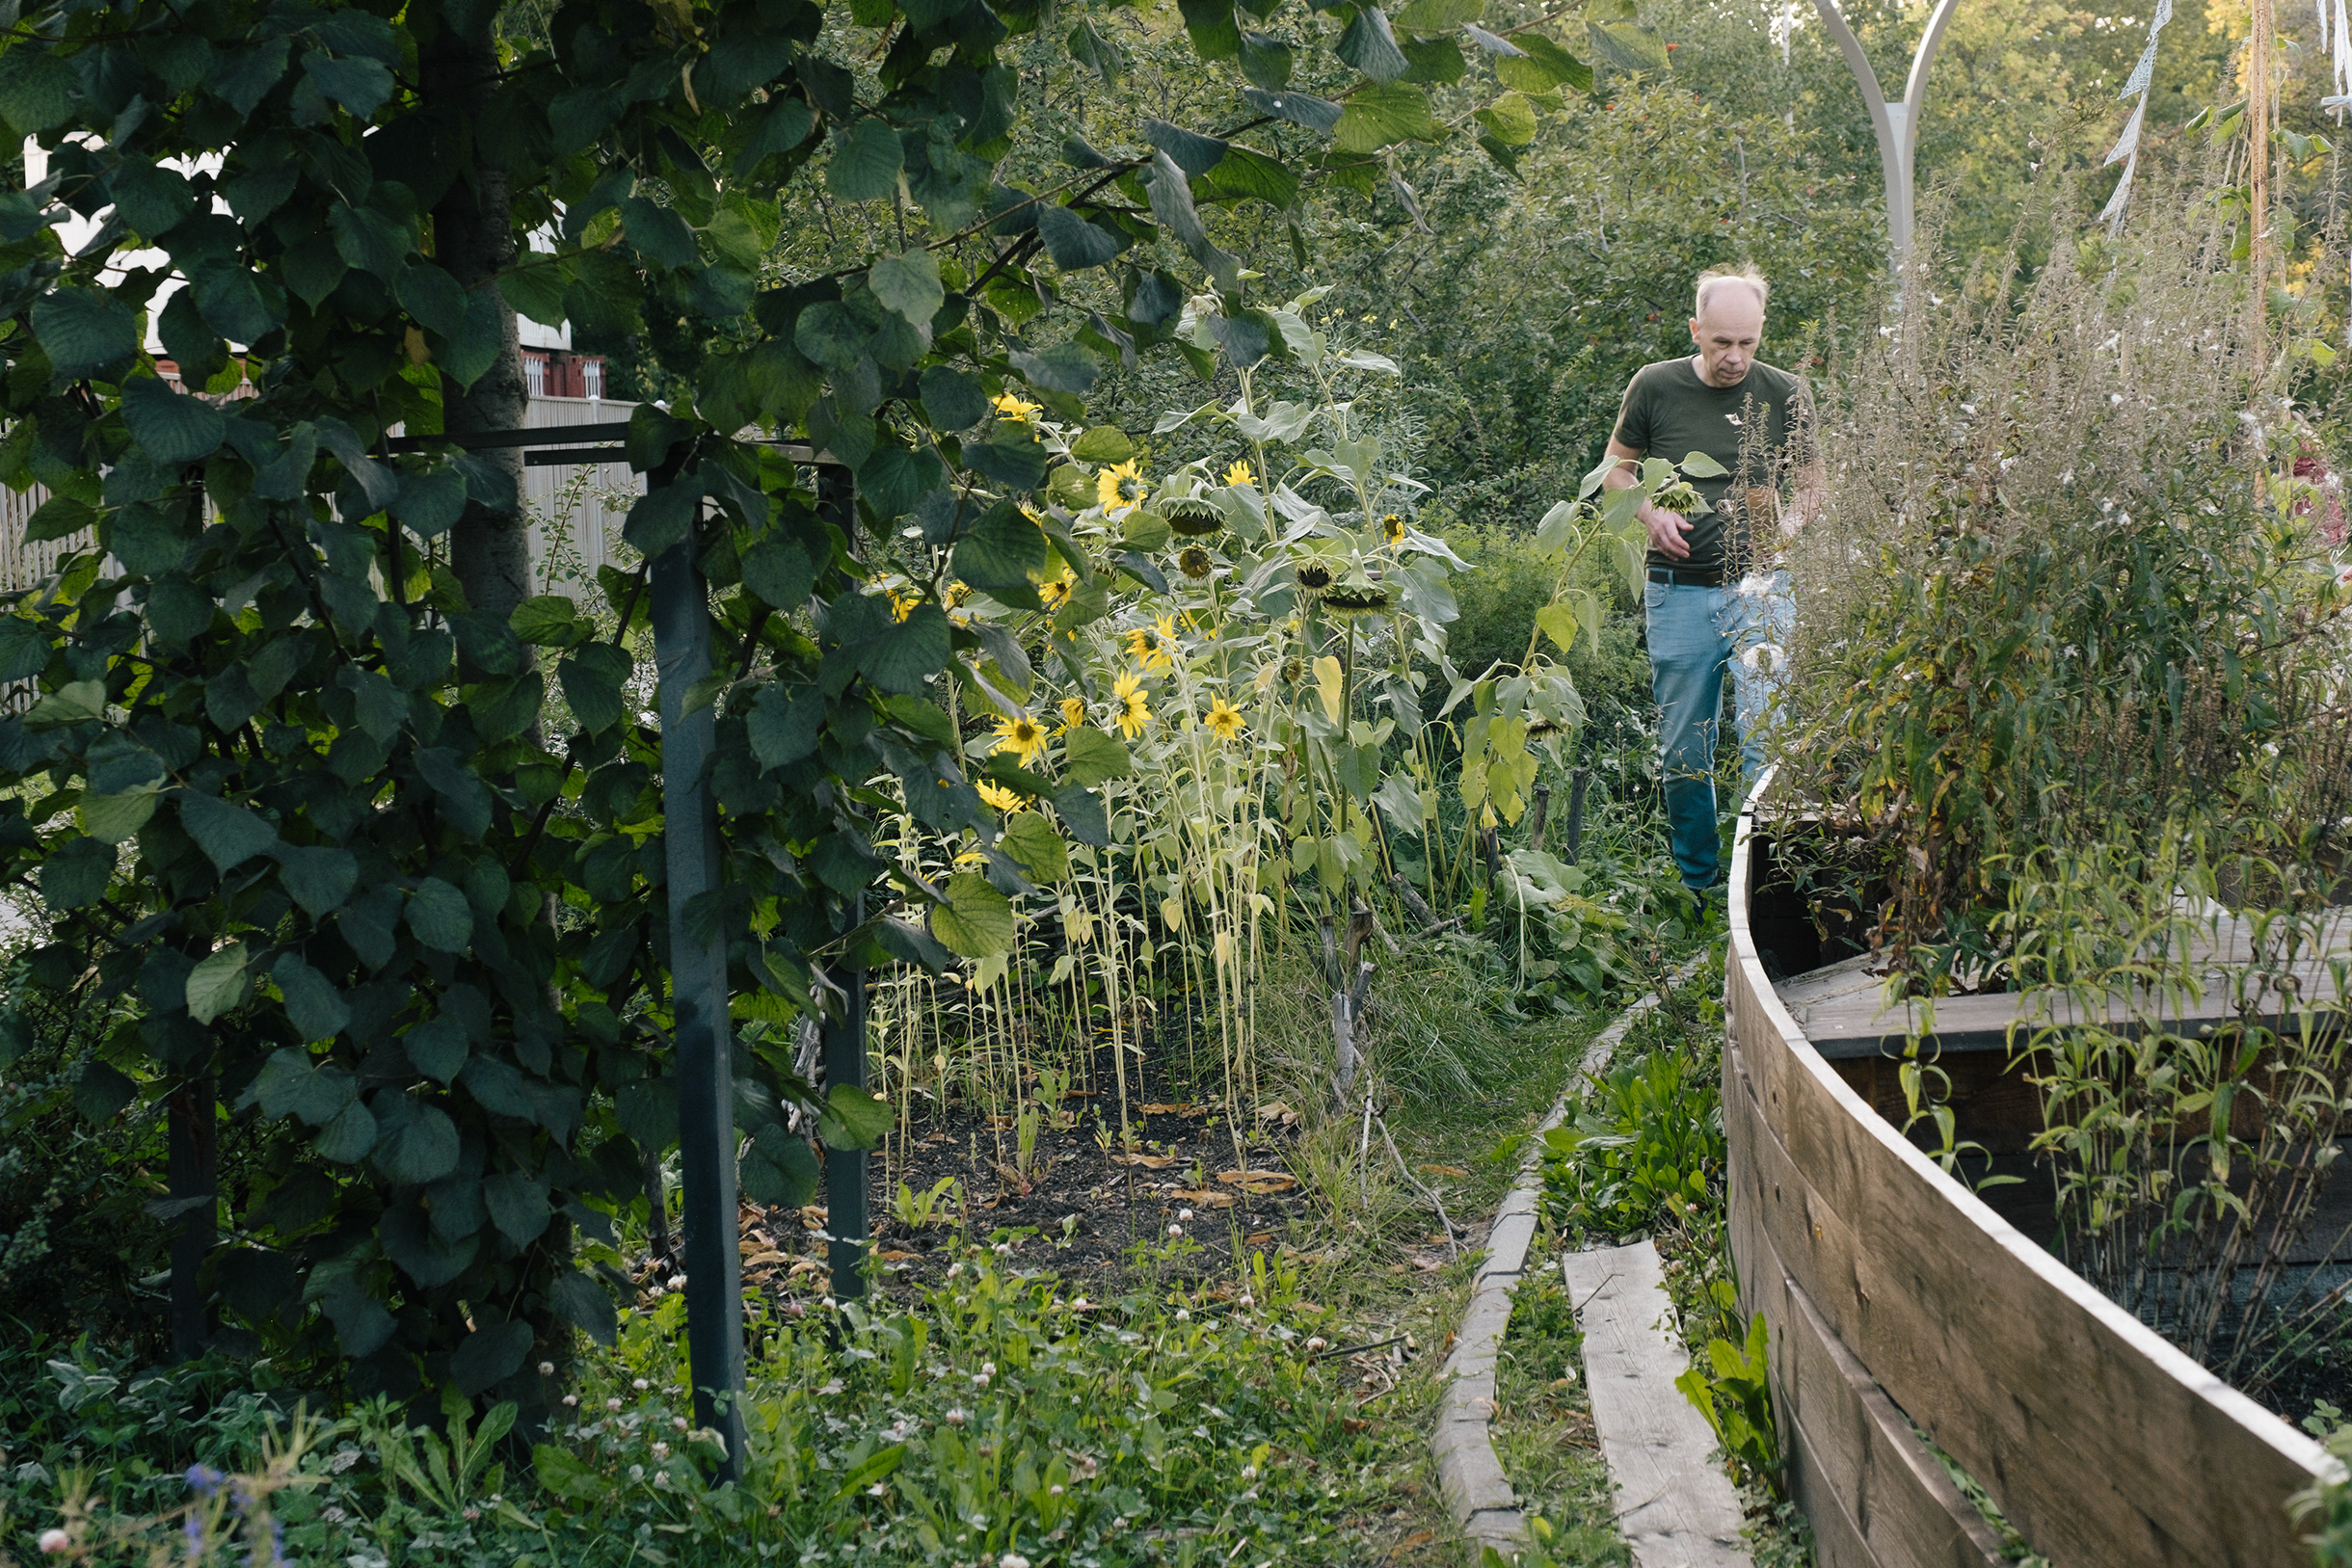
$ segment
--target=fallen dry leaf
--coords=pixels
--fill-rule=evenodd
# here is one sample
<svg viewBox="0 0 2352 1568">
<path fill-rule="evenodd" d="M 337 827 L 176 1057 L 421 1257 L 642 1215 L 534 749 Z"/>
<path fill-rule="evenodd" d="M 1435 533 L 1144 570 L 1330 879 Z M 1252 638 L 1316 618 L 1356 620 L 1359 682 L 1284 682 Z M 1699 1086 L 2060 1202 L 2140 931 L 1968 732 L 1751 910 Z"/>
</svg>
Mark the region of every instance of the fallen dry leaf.
<svg viewBox="0 0 2352 1568">
<path fill-rule="evenodd" d="M 1260 1232 L 1248 1235 L 1244 1239 L 1244 1244 L 1258 1244 L 1271 1241 L 1275 1238 L 1272 1232 Z"/>
<path fill-rule="evenodd" d="M 1418 1167 L 1423 1174 L 1458 1178 L 1466 1177 L 1469 1173 L 1463 1168 L 1448 1164 L 1430 1163 Z"/>
<path fill-rule="evenodd" d="M 1170 1155 L 1122 1154 L 1110 1156 L 1112 1162 L 1151 1169 L 1163 1169 L 1174 1163 L 1177 1156 Z"/>
<path fill-rule="evenodd" d="M 1185 1102 L 1184 1103 L 1146 1103 L 1141 1107 L 1144 1113 L 1155 1115 L 1173 1115 L 1189 1117 L 1205 1116 L 1206 1109 Z"/>
<path fill-rule="evenodd" d="M 778 1251 L 767 1250 L 744 1258 L 742 1266 L 749 1268 L 788 1262 L 788 1256 Z"/>
<path fill-rule="evenodd" d="M 913 1260 L 921 1256 L 915 1253 L 896 1250 L 882 1250 L 878 1254 L 879 1259 L 885 1262 L 901 1262 Z"/>
<path fill-rule="evenodd" d="M 1231 1170 L 1218 1173 L 1216 1180 L 1222 1183 L 1241 1186 L 1248 1192 L 1260 1194 L 1276 1192 L 1295 1187 L 1297 1183 L 1296 1179 L 1287 1173 L 1263 1170 Z"/>
<path fill-rule="evenodd" d="M 1351 1434 L 1367 1430 L 1372 1423 L 1369 1420 L 1353 1418 L 1344 1418 L 1342 1423 L 1345 1430 Z"/>
<path fill-rule="evenodd" d="M 1179 1189 L 1169 1195 L 1174 1199 L 1200 1207 L 1216 1208 L 1231 1208 L 1237 1201 L 1236 1195 L 1230 1193 L 1205 1189 L 1199 1190 Z"/>
<path fill-rule="evenodd" d="M 1425 1528 L 1413 1533 L 1398 1543 L 1397 1551 L 1401 1552 L 1415 1549 L 1431 1544 L 1436 1540 L 1435 1530 Z"/>
</svg>

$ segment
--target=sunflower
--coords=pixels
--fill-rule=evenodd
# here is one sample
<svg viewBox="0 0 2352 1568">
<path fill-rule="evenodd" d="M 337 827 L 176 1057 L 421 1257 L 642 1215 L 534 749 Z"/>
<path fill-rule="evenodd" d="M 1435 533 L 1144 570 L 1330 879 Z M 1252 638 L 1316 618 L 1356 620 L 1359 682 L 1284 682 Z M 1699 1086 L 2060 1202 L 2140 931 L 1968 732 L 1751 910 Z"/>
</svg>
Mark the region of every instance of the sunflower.
<svg viewBox="0 0 2352 1568">
<path fill-rule="evenodd" d="M 996 753 L 1012 753 L 1023 765 L 1032 764 L 1041 757 L 1046 748 L 1047 735 L 1043 727 L 1026 713 L 997 719 Z"/>
<path fill-rule="evenodd" d="M 1224 525 L 1222 517 L 1215 508 L 1196 498 L 1182 498 L 1163 505 L 1161 512 L 1170 531 L 1189 538 L 1201 538 L 1220 532 Z"/>
<path fill-rule="evenodd" d="M 1390 602 L 1390 592 L 1383 586 L 1360 582 L 1351 582 L 1329 587 L 1322 596 L 1324 608 L 1343 615 L 1375 613 L 1386 609 Z"/>
<path fill-rule="evenodd" d="M 1055 578 L 1039 584 L 1038 591 L 1041 601 L 1048 612 L 1056 611 L 1068 600 L 1075 588 L 1074 580 L 1066 576 Z"/>
<path fill-rule="evenodd" d="M 1176 636 L 1172 616 L 1162 616 L 1153 626 L 1138 626 L 1126 633 L 1130 653 L 1149 672 L 1171 668 Z"/>
<path fill-rule="evenodd" d="M 1139 678 L 1131 675 L 1121 675 L 1114 682 L 1113 691 L 1114 699 L 1119 704 L 1115 719 L 1123 737 L 1133 739 L 1140 735 L 1151 718 L 1146 693 Z"/>
<path fill-rule="evenodd" d="M 984 802 L 1001 812 L 1009 813 L 1019 811 L 1028 804 L 1028 798 L 999 784 L 983 781 L 976 785 L 977 793 Z"/>
<path fill-rule="evenodd" d="M 1212 557 L 1207 549 L 1197 545 L 1192 545 L 1179 552 L 1177 563 L 1186 576 L 1196 580 L 1208 577 L 1213 568 Z"/>
<path fill-rule="evenodd" d="M 1236 462 L 1224 472 L 1223 483 L 1229 487 L 1255 486 L 1256 477 L 1250 464 L 1244 460 Z"/>
<path fill-rule="evenodd" d="M 918 596 L 900 590 L 895 587 L 885 589 L 890 601 L 894 620 L 902 624 L 922 601 Z"/>
<path fill-rule="evenodd" d="M 1310 597 L 1328 589 L 1337 578 L 1329 566 L 1317 561 L 1301 561 L 1295 569 L 1295 580 L 1298 589 Z"/>
<path fill-rule="evenodd" d="M 1067 697 L 1060 701 L 1059 707 L 1062 723 L 1056 733 L 1064 733 L 1082 725 L 1086 717 L 1084 703 L 1081 698 Z"/>
<path fill-rule="evenodd" d="M 1027 402 L 1012 392 L 1005 392 L 992 400 L 992 406 L 1002 419 L 1029 424 L 1042 410 L 1042 405 Z"/>
<path fill-rule="evenodd" d="M 1404 540 L 1407 532 L 1404 522 L 1399 515 L 1391 513 L 1384 516 L 1381 519 L 1382 532 L 1385 543 L 1392 546 L 1402 544 Z"/>
<path fill-rule="evenodd" d="M 1107 467 L 1098 473 L 1096 498 L 1107 518 L 1116 518 L 1139 505 L 1148 491 L 1148 483 L 1140 474 L 1136 464 L 1133 459 L 1115 465 Z"/>
<path fill-rule="evenodd" d="M 1241 713 L 1221 696 L 1215 699 L 1211 708 L 1202 722 L 1220 741 L 1230 742 L 1238 738 L 1244 727 Z"/>
</svg>

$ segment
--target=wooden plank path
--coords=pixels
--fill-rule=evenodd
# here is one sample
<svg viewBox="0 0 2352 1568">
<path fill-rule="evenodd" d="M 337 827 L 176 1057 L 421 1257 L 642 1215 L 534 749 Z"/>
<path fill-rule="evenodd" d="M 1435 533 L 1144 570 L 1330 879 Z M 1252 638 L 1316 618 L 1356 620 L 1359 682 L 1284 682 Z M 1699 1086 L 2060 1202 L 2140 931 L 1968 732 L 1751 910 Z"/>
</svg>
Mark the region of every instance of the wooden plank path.
<svg viewBox="0 0 2352 1568">
<path fill-rule="evenodd" d="M 1673 1327 L 1675 1316 L 1656 1245 L 1645 1239 L 1629 1245 L 1594 1248 L 1563 1256 L 1564 1278 L 1582 1332 L 1584 1367 L 1599 1443 L 1616 1489 L 1618 1526 L 1640 1568 L 1750 1568 L 1752 1558 L 1742 1539 L 1742 1507 L 1717 1455 L 1714 1432 L 1674 1382 L 1692 1362 Z"/>
</svg>

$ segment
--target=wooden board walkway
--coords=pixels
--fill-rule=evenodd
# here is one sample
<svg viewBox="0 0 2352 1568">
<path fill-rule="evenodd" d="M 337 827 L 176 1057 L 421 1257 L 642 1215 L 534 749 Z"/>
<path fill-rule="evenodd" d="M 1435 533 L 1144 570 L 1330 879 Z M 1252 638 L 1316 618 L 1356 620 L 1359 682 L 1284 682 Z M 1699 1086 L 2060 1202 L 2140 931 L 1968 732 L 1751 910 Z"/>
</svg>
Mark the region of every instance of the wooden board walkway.
<svg viewBox="0 0 2352 1568">
<path fill-rule="evenodd" d="M 1619 1528 L 1640 1568 L 1750 1568 L 1752 1558 L 1742 1538 L 1742 1508 L 1722 1465 L 1711 1427 L 1673 1382 L 1692 1363 L 1674 1328 L 1674 1312 L 1656 1245 L 1646 1239 L 1629 1245 L 1594 1248 L 1563 1256 L 1564 1278 L 1582 1332 L 1584 1365 L 1599 1444 L 1615 1486 Z"/>
</svg>

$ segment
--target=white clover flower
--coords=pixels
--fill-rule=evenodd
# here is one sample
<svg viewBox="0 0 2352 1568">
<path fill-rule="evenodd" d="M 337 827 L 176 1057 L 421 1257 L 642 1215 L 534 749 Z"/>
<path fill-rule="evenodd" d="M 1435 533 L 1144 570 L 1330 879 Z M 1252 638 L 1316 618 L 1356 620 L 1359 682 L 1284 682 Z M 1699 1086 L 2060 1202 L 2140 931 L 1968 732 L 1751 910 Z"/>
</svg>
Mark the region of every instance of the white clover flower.
<svg viewBox="0 0 2352 1568">
<path fill-rule="evenodd" d="M 667 1283 L 670 1289 L 674 1290 L 682 1290 L 686 1287 L 687 1277 L 683 1274 L 677 1274 L 670 1277 Z"/>
<path fill-rule="evenodd" d="M 652 1446 L 652 1452 L 656 1460 L 666 1460 L 670 1453 L 670 1447 L 665 1441 L 656 1441 Z"/>
<path fill-rule="evenodd" d="M 1184 1235 L 1183 1226 L 1171 1223 L 1167 1228 L 1167 1234 L 1172 1237 L 1179 1237 Z"/>
<path fill-rule="evenodd" d="M 632 1381 L 632 1388 L 639 1393 L 648 1392 L 652 1386 L 649 1380 L 639 1377 Z"/>
<path fill-rule="evenodd" d="M 671 1424 L 675 1429 L 682 1432 L 689 1431 L 689 1422 L 683 1416 L 672 1417 Z"/>
<path fill-rule="evenodd" d="M 664 1470 L 655 1474 L 654 1482 L 656 1487 L 665 1489 L 669 1487 L 671 1483 L 670 1474 Z"/>
<path fill-rule="evenodd" d="M 953 1408 L 946 1412 L 943 1419 L 950 1425 L 960 1426 L 965 1423 L 967 1417 L 965 1412 L 959 1408 Z"/>
<path fill-rule="evenodd" d="M 1254 1299 L 1252 1295 L 1245 1292 L 1240 1296 L 1239 1302 L 1242 1307 L 1248 1308 L 1254 1307 Z"/>
<path fill-rule="evenodd" d="M 53 1528 L 40 1533 L 38 1539 L 39 1550 L 45 1555 L 58 1555 L 69 1549 L 70 1539 L 67 1531 L 61 1528 Z"/>
<path fill-rule="evenodd" d="M 543 1360 L 538 1367 L 539 1374 L 543 1376 L 550 1376 L 554 1374 L 556 1369 L 551 1361 Z"/>
<path fill-rule="evenodd" d="M 1310 1352 L 1320 1351 L 1327 1347 L 1327 1342 L 1322 1336 L 1312 1336 L 1305 1342 L 1305 1349 Z"/>
<path fill-rule="evenodd" d="M 568 1394 L 563 1396 L 561 1403 L 567 1408 L 575 1408 L 579 1404 L 578 1396 L 574 1394 Z"/>
<path fill-rule="evenodd" d="M 1007 1552 L 1000 1557 L 998 1568 L 1030 1568 L 1029 1559 L 1016 1553 Z"/>
<path fill-rule="evenodd" d="M 951 1279 L 960 1276 L 964 1270 L 964 1264 L 959 1262 L 950 1264 L 947 1271 L 947 1277 Z"/>
<path fill-rule="evenodd" d="M 1177 1321 L 1190 1321 L 1190 1316 L 1189 1309 L 1179 1308 L 1175 1315 Z"/>
<path fill-rule="evenodd" d="M 642 1482 L 645 1473 L 643 1464 L 632 1464 L 628 1471 L 629 1479 L 633 1482 Z"/>
<path fill-rule="evenodd" d="M 1179 1220 L 1189 1222 L 1194 1216 L 1192 1209 L 1189 1208 L 1179 1209 L 1177 1216 Z"/>
<path fill-rule="evenodd" d="M 617 1397 L 608 1397 L 604 1404 L 608 1412 L 619 1413 L 623 1408 L 623 1401 Z"/>
</svg>

